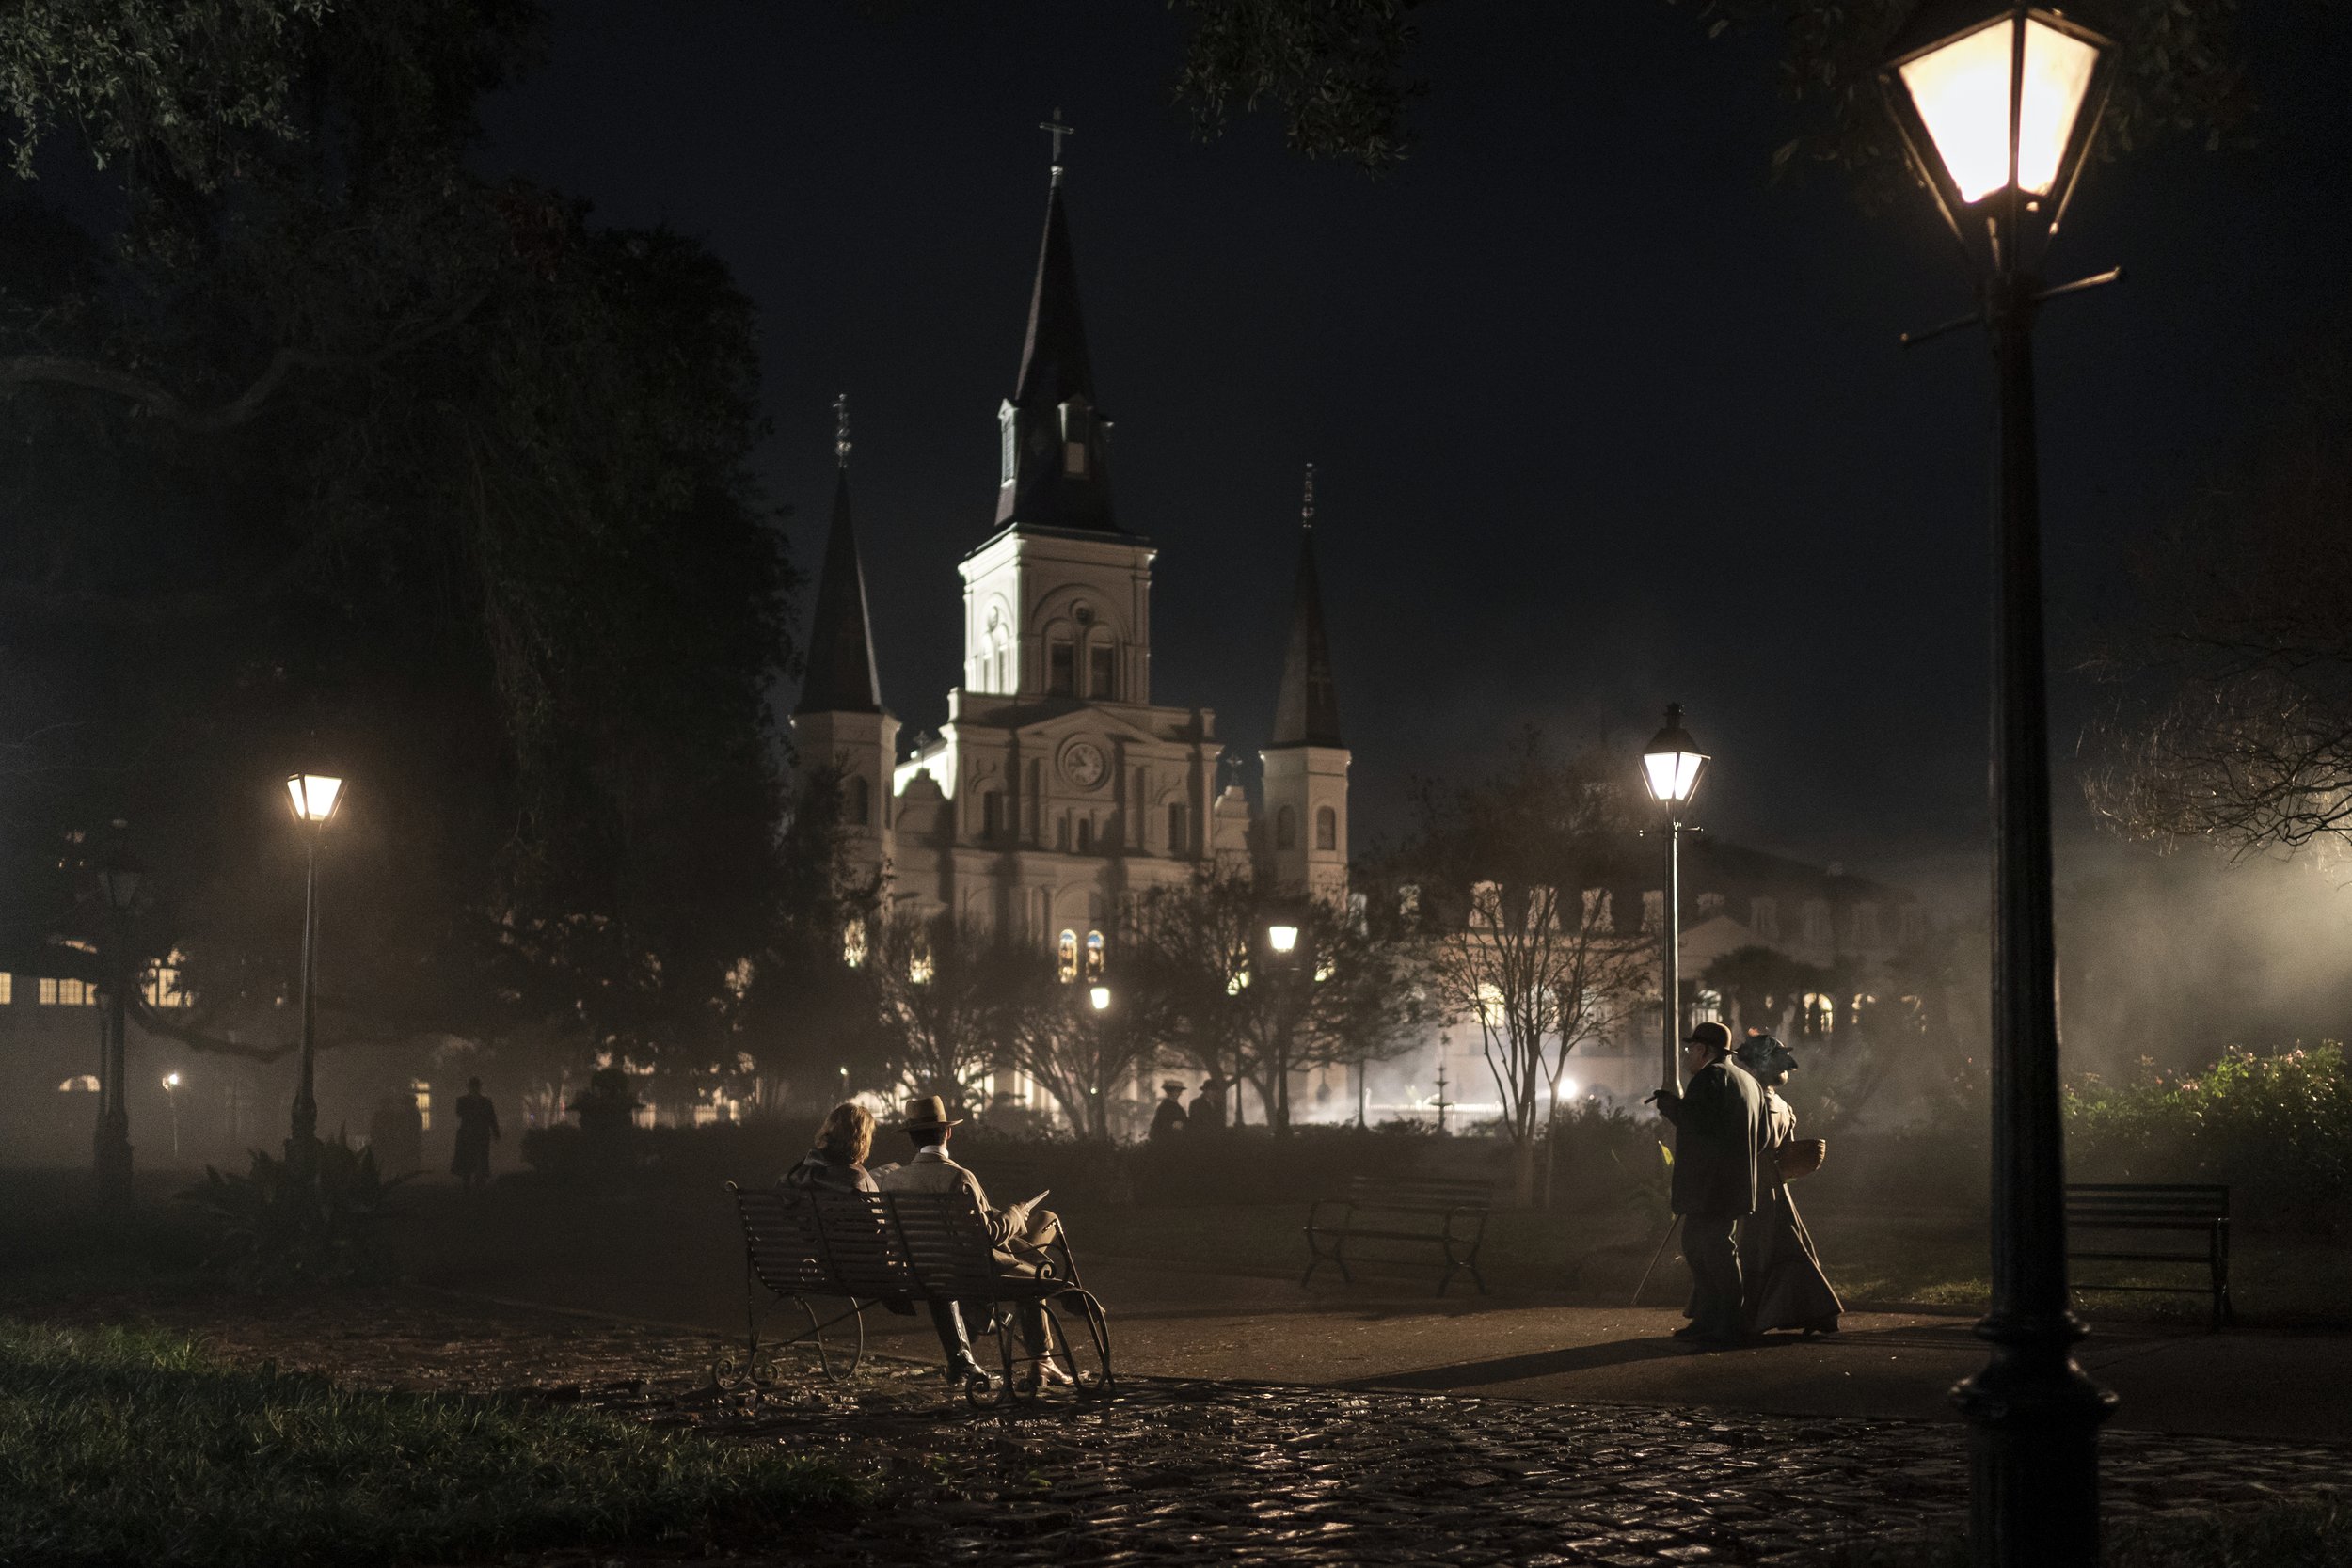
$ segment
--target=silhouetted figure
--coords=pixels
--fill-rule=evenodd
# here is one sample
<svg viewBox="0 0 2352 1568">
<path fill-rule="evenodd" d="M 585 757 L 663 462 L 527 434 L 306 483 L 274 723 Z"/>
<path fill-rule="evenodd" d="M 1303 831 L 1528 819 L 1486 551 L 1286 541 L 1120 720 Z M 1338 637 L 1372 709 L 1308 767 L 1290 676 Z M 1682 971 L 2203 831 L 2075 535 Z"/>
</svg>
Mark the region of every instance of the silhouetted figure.
<svg viewBox="0 0 2352 1568">
<path fill-rule="evenodd" d="M 454 1102 L 456 1121 L 455 1147 L 451 1169 L 468 1191 L 488 1183 L 490 1180 L 490 1144 L 501 1136 L 494 1103 L 481 1092 L 482 1081 L 478 1077 L 468 1080 L 468 1092 Z"/>
<path fill-rule="evenodd" d="M 1818 1168 L 1827 1148 L 1820 1139 L 1796 1139 L 1796 1112 L 1777 1089 L 1799 1064 L 1781 1041 L 1764 1034 L 1742 1042 L 1737 1056 L 1763 1087 L 1768 1131 L 1756 1212 L 1740 1227 L 1739 1251 L 1743 1276 L 1747 1325 L 1752 1332 L 1796 1328 L 1810 1334 L 1837 1332 L 1842 1304 L 1822 1272 L 1816 1250 L 1788 1188 L 1788 1181 Z"/>
<path fill-rule="evenodd" d="M 1189 1118 L 1182 1099 L 1185 1085 L 1179 1081 L 1169 1080 L 1162 1084 L 1164 1098 L 1157 1105 L 1149 1133 L 1150 1142 L 1165 1143 L 1183 1134 L 1187 1129 Z"/>
<path fill-rule="evenodd" d="M 881 1190 L 864 1164 L 870 1154 L 875 1120 L 871 1113 L 859 1104 L 844 1101 L 830 1112 L 811 1150 L 778 1179 L 784 1187 L 848 1192 L 876 1192 Z"/>
<path fill-rule="evenodd" d="M 1036 1274 L 1036 1258 L 1061 1240 L 1058 1218 L 1048 1211 L 1032 1213 L 1025 1202 L 1001 1211 L 992 1207 L 977 1176 L 948 1156 L 946 1147 L 959 1120 L 948 1119 L 941 1096 L 919 1097 L 908 1103 L 904 1129 L 915 1149 L 907 1164 L 890 1166 L 875 1173 L 875 1180 L 884 1192 L 944 1194 L 967 1190 L 986 1227 L 1000 1270 L 1009 1274 Z M 1049 1382 L 1067 1385 L 1072 1379 L 1049 1355 L 1044 1308 L 1039 1301 L 1017 1303 L 1013 1313 L 1033 1367 L 1024 1381 L 1034 1388 Z M 930 1303 L 936 1330 L 947 1357 L 946 1379 L 959 1385 L 978 1371 L 957 1303 Z"/>
<path fill-rule="evenodd" d="M 1650 1098 L 1676 1132 L 1671 1207 L 1683 1225 L 1683 1255 L 1692 1275 L 1692 1323 L 1675 1335 L 1713 1346 L 1735 1344 L 1747 1338 L 1736 1228 L 1756 1207 L 1767 1132 L 1763 1094 L 1754 1078 L 1730 1059 L 1730 1032 L 1719 1022 L 1700 1022 L 1685 1042 L 1691 1077 L 1681 1095 L 1663 1087 Z"/>
<path fill-rule="evenodd" d="M 422 1119 L 413 1093 L 389 1095 L 382 1100 L 370 1119 L 369 1141 L 379 1175 L 387 1179 L 418 1171 L 422 1165 Z"/>
<path fill-rule="evenodd" d="M 1187 1116 L 1188 1130 L 1194 1133 L 1221 1132 L 1226 1127 L 1225 1095 L 1228 1084 L 1220 1075 L 1213 1072 L 1191 1103 Z"/>
<path fill-rule="evenodd" d="M 592 1073 L 587 1085 L 567 1109 L 579 1117 L 588 1172 L 593 1182 L 607 1189 L 620 1184 L 628 1171 L 629 1142 L 634 1129 L 634 1114 L 639 1104 L 628 1073 L 619 1068 L 605 1068 Z"/>
</svg>

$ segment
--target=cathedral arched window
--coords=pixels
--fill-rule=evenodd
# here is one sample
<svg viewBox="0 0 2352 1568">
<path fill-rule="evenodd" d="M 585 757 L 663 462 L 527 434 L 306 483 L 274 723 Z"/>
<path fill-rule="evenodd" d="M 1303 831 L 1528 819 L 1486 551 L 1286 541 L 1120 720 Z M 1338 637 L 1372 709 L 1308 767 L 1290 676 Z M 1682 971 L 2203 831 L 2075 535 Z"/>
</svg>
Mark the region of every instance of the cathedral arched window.
<svg viewBox="0 0 2352 1568">
<path fill-rule="evenodd" d="M 1078 937 L 1073 929 L 1064 929 L 1059 934 L 1057 946 L 1057 971 L 1059 978 L 1066 983 L 1074 981 L 1077 977 L 1079 961 Z"/>
<path fill-rule="evenodd" d="M 1288 850 L 1296 847 L 1296 817 L 1293 808 L 1285 804 L 1277 811 L 1275 821 L 1275 846 L 1278 850 Z"/>
<path fill-rule="evenodd" d="M 1114 645 L 1106 634 L 1098 632 L 1089 642 L 1088 650 L 1088 696 L 1099 701 L 1115 698 L 1116 654 Z"/>
<path fill-rule="evenodd" d="M 1048 691 L 1054 695 L 1075 695 L 1076 648 L 1065 630 L 1050 639 L 1048 646 Z"/>
<path fill-rule="evenodd" d="M 1099 930 L 1090 930 L 1086 937 L 1086 975 L 1089 982 L 1101 981 L 1105 971 L 1106 942 L 1104 934 Z"/>
<path fill-rule="evenodd" d="M 1000 411 L 1000 485 L 1010 485 L 1015 482 L 1017 470 L 1016 413 L 1008 403 Z"/>
<path fill-rule="evenodd" d="M 844 783 L 844 815 L 847 821 L 858 827 L 870 826 L 871 800 L 869 782 L 862 776 L 852 776 Z"/>
<path fill-rule="evenodd" d="M 1336 851 L 1338 832 L 1336 810 L 1328 804 L 1318 808 L 1315 817 L 1315 848 L 1319 851 Z"/>
</svg>

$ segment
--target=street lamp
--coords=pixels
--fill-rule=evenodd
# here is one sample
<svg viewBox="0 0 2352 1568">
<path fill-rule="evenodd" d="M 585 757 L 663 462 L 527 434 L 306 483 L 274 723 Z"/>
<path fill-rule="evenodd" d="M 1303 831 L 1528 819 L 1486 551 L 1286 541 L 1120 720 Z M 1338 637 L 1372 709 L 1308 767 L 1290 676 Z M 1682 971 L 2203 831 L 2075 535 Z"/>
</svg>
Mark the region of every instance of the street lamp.
<svg viewBox="0 0 2352 1568">
<path fill-rule="evenodd" d="M 100 1113 L 94 1134 L 94 1172 L 101 1202 L 111 1207 L 126 1207 L 132 1199 L 133 1149 L 129 1140 L 125 1074 L 127 953 L 130 914 L 143 879 L 144 870 L 120 841 L 121 823 L 116 823 L 116 833 L 97 869 L 97 881 L 107 911 L 107 1008 L 103 1022 Z"/>
<path fill-rule="evenodd" d="M 1653 799 L 1662 805 L 1665 821 L 1666 872 L 1661 926 L 1661 977 L 1663 1007 L 1661 1089 L 1680 1092 L 1679 1058 L 1681 1050 L 1679 999 L 1679 876 L 1678 848 L 1682 810 L 1692 798 L 1708 759 L 1683 726 L 1681 705 L 1668 704 L 1663 725 L 1643 753 L 1644 780 Z"/>
<path fill-rule="evenodd" d="M 315 1042 L 315 977 L 318 926 L 316 879 L 318 853 L 326 828 L 342 800 L 343 781 L 337 777 L 297 772 L 285 782 L 295 818 L 305 828 L 306 852 L 305 911 L 301 965 L 300 1075 L 292 1116 L 292 1134 L 288 1146 L 288 1161 L 300 1161 L 306 1170 L 313 1166 L 316 1145 L 317 1107 L 314 1084 Z"/>
<path fill-rule="evenodd" d="M 160 1082 L 166 1093 L 171 1115 L 174 1162 L 178 1162 L 181 1150 L 180 1131 L 176 1101 L 176 1090 L 183 1081 L 182 1075 L 177 1069 L 164 1075 Z"/>
<path fill-rule="evenodd" d="M 1998 398 L 1992 800 L 1994 844 L 1992 1036 L 1992 1308 L 1976 1332 L 1994 1346 L 1990 1364 L 1953 1391 L 1971 1430 L 1971 1541 L 1981 1568 L 2087 1568 L 2098 1559 L 2097 1428 L 2114 1403 L 2074 1361 L 2071 1349 L 2086 1330 L 2070 1309 L 2065 1250 L 2052 896 L 2044 645 L 2031 327 L 2043 300 L 2118 278 L 2120 270 L 2046 289 L 2038 272 L 2098 128 L 2116 50 L 2113 41 L 2053 8 L 1929 6 L 1899 35 L 1880 81 L 1913 165 L 1968 258 L 1981 298 L 1978 312 L 1906 342 L 1981 321 L 1992 342 Z"/>
<path fill-rule="evenodd" d="M 1111 1006 L 1112 993 L 1109 986 L 1097 984 L 1089 988 L 1089 996 L 1091 1007 L 1098 1012 L 1104 1012 Z"/>
<path fill-rule="evenodd" d="M 1267 928 L 1267 939 L 1269 949 L 1277 956 L 1288 956 L 1295 950 L 1299 936 L 1299 927 L 1295 924 L 1279 923 L 1269 925 Z"/>
</svg>

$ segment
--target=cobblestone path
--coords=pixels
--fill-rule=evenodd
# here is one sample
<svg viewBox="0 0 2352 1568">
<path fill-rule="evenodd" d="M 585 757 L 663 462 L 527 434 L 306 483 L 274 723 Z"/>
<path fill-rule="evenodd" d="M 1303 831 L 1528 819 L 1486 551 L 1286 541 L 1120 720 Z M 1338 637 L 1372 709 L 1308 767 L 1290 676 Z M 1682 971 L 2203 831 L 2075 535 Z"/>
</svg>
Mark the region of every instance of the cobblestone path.
<svg viewBox="0 0 2352 1568">
<path fill-rule="evenodd" d="M 1126 1384 L 1114 1402 L 1084 1406 L 1065 1395 L 1009 1411 L 971 1411 L 927 1369 L 882 1361 L 845 1385 L 793 1378 L 780 1396 L 747 1404 L 707 1386 L 712 1342 L 699 1336 L 388 1292 L 266 1311 L 191 1314 L 182 1323 L 233 1355 L 325 1372 L 351 1384 L 515 1395 L 602 1407 L 658 1426 L 829 1453 L 877 1482 L 881 1500 L 853 1518 L 736 1562 L 1099 1564 L 1530 1564 L 1655 1568 L 1686 1563 L 1801 1563 L 1855 1538 L 1958 1530 L 1966 1488 L 1961 1433 L 1955 1424 L 1800 1418 L 1146 1379 Z M 2112 1432 L 2104 1442 L 2108 1516 L 2277 1500 L 2347 1485 L 2352 1451 L 2328 1448 Z M 543 1566 L 675 1560 L 600 1552 L 535 1558 Z"/>
</svg>

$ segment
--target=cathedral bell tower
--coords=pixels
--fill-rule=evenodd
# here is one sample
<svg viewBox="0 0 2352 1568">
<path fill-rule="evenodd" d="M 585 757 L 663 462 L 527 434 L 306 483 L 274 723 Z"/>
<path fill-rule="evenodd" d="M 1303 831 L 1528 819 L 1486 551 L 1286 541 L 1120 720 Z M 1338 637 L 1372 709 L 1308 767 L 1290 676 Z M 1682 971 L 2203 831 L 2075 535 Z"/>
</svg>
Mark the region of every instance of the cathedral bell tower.
<svg viewBox="0 0 2352 1568">
<path fill-rule="evenodd" d="M 885 869 L 891 826 L 892 775 L 899 722 L 882 705 L 862 565 L 856 546 L 848 474 L 850 446 L 846 396 L 836 399 L 836 488 L 808 635 L 805 677 L 790 723 L 803 780 L 829 767 L 837 773 L 845 844 L 853 862 L 869 876 Z"/>
<path fill-rule="evenodd" d="M 1263 807 L 1261 849 L 1278 885 L 1336 905 L 1345 897 L 1347 876 L 1347 769 L 1351 759 L 1341 735 L 1339 711 L 1314 550 L 1314 476 L 1311 463 L 1306 469 L 1298 556 L 1287 643 L 1271 743 L 1262 751 Z"/>
</svg>

